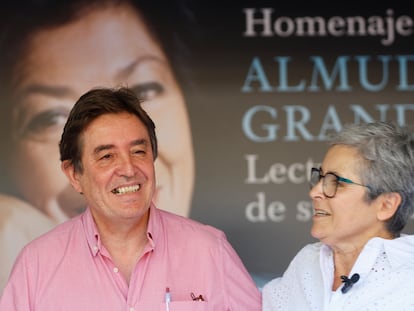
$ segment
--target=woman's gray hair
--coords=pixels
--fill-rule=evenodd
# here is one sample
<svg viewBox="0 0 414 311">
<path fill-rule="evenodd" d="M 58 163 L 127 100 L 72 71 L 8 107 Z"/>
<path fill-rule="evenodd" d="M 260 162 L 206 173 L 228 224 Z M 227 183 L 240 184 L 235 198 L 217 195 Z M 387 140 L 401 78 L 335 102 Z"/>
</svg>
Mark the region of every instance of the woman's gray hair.
<svg viewBox="0 0 414 311">
<path fill-rule="evenodd" d="M 410 217 L 414 211 L 414 136 L 407 129 L 399 127 L 392 123 L 388 122 L 372 122 L 374 123 L 354 124 L 345 126 L 342 131 L 336 134 L 331 141 L 329 145 L 345 145 L 356 149 L 361 156 L 362 160 L 360 164 L 360 176 L 362 183 L 370 187 L 369 188 L 367 199 L 371 201 L 375 199 L 381 194 L 394 192 L 399 193 L 402 199 L 401 203 L 393 217 L 387 223 L 387 228 L 394 236 L 398 236 Z"/>
</svg>

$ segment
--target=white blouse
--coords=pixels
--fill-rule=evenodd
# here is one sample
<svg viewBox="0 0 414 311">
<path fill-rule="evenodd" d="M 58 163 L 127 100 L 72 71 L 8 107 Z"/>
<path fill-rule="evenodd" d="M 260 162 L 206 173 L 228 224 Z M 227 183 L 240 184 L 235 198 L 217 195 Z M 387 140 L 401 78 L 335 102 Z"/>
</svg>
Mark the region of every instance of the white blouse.
<svg viewBox="0 0 414 311">
<path fill-rule="evenodd" d="M 406 235 L 393 240 L 387 240 L 380 238 L 373 238 L 365 246 L 358 258 L 349 276 L 350 277 L 356 273 L 361 277 L 346 294 L 341 292 L 342 285 L 336 291 L 332 291 L 333 278 L 334 272 L 333 253 L 329 247 L 320 243 L 309 244 L 302 249 L 291 262 L 282 277 L 274 279 L 265 285 L 262 292 L 263 306 L 263 311 L 277 310 L 290 311 L 304 311 L 308 310 L 319 311 L 351 310 L 362 311 L 380 310 L 385 311 L 414 311 L 414 235 Z"/>
</svg>

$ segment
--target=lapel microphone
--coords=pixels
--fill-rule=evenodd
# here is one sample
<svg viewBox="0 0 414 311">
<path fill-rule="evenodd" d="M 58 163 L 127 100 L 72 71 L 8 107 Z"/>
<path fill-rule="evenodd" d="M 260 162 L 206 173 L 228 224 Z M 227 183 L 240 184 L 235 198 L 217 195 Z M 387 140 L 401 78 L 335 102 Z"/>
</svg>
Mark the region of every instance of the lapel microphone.
<svg viewBox="0 0 414 311">
<path fill-rule="evenodd" d="M 342 293 L 345 294 L 351 289 L 354 284 L 358 281 L 360 277 L 359 274 L 356 273 L 352 275 L 351 278 L 346 277 L 348 276 L 343 275 L 339 278 L 341 278 L 343 283 L 344 283 L 343 287 L 341 289 Z"/>
</svg>

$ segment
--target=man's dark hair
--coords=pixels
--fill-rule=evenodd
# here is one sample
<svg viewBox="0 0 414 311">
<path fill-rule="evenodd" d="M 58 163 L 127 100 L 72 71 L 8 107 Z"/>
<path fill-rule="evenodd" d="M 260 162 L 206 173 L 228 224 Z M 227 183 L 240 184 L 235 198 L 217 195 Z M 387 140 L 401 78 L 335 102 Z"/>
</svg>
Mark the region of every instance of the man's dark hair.
<svg viewBox="0 0 414 311">
<path fill-rule="evenodd" d="M 82 95 L 74 105 L 70 113 L 64 128 L 59 145 L 60 157 L 61 161 L 69 160 L 74 167 L 75 171 L 82 173 L 83 169 L 81 160 L 82 150 L 82 135 L 87 126 L 94 120 L 103 115 L 108 114 L 129 113 L 136 116 L 145 126 L 149 134 L 154 160 L 157 158 L 157 141 L 154 122 L 152 120 L 141 106 L 141 101 L 134 92 L 125 87 L 116 89 L 106 88 L 95 88 Z"/>
</svg>

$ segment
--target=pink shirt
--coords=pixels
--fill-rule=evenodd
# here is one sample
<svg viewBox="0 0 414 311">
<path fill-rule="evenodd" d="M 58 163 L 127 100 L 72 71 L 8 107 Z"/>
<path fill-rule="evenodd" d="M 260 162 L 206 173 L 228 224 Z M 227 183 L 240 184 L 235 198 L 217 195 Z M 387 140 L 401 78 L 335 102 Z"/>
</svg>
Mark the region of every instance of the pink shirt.
<svg viewBox="0 0 414 311">
<path fill-rule="evenodd" d="M 8 283 L 0 300 L 0 311 L 55 311 L 59 310 L 98 311 L 178 310 L 261 310 L 261 300 L 260 293 L 234 250 L 226 239 L 224 233 L 212 227 L 158 209 L 151 206 L 148 230 L 148 243 L 132 274 L 129 286 L 112 261 L 108 252 L 102 244 L 89 209 L 83 214 L 61 225 L 27 245 L 22 251 L 16 261 Z M 170 291 L 171 301 L 167 307 L 165 302 L 167 286 Z M 191 292 L 196 296 L 202 295 L 205 301 L 192 301 Z"/>
</svg>

